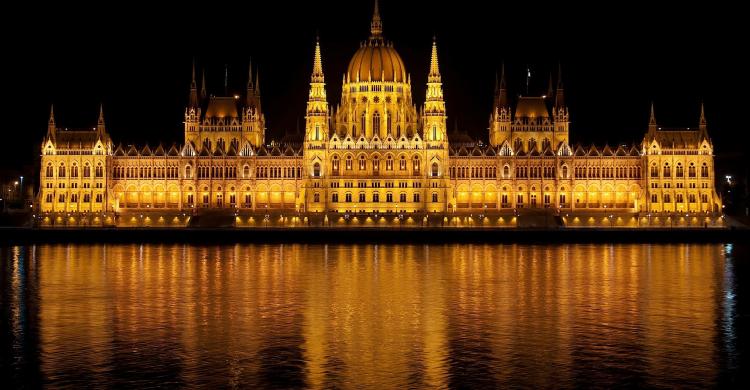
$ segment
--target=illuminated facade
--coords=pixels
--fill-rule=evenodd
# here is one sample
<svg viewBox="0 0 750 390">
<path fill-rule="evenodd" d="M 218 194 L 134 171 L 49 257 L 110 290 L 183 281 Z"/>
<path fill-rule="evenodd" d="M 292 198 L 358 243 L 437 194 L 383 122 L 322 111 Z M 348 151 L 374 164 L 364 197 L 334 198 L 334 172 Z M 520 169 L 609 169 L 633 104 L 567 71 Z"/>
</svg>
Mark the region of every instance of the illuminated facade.
<svg viewBox="0 0 750 390">
<path fill-rule="evenodd" d="M 316 44 L 306 112 L 305 130 L 301 138 L 267 142 L 257 72 L 254 78 L 251 65 L 245 96 L 208 96 L 204 80 L 199 94 L 194 67 L 189 102 L 185 114 L 183 146 L 143 148 L 115 146 L 107 132 L 102 110 L 95 130 L 76 131 L 58 129 L 52 112 L 47 133 L 42 145 L 41 178 L 38 207 L 44 223 L 54 224 L 83 214 L 90 223 L 124 223 L 130 214 L 183 224 L 191 214 L 226 212 L 251 222 L 258 213 L 268 220 L 270 213 L 293 215 L 295 221 L 327 222 L 365 215 L 424 221 L 450 221 L 457 215 L 516 215 L 544 208 L 560 215 L 613 214 L 637 216 L 654 213 L 685 213 L 718 215 L 722 204 L 715 190 L 712 144 L 708 135 L 702 108 L 698 130 L 663 130 L 657 127 L 652 106 L 648 131 L 641 145 L 590 147 L 569 145 L 569 118 L 561 75 L 551 96 L 523 96 L 512 101 L 508 96 L 504 71 L 497 85 L 489 126 L 489 143 L 475 142 L 460 134 L 449 137 L 437 48 L 433 40 L 425 101 L 420 109 L 413 103 L 411 78 L 393 44 L 384 39 L 381 19 L 376 2 L 370 35 L 353 56 L 344 75 L 340 103 L 334 107 L 328 105 L 320 43 Z"/>
</svg>

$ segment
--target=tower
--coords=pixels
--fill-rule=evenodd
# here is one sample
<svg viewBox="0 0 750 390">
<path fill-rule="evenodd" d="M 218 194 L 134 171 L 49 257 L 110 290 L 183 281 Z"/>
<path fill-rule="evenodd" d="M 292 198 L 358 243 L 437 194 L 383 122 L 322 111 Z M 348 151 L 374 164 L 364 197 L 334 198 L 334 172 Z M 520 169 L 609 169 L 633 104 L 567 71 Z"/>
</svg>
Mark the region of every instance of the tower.
<svg viewBox="0 0 750 390">
<path fill-rule="evenodd" d="M 192 68 L 192 76 L 189 97 L 189 103 L 184 115 L 184 137 L 186 143 L 199 137 L 199 125 L 201 114 L 200 102 L 198 96 L 196 77 L 195 61 L 193 61 Z M 205 73 L 203 76 L 202 95 L 205 95 Z"/>
<path fill-rule="evenodd" d="M 245 104 L 242 113 L 242 118 L 243 138 L 256 148 L 265 142 L 265 118 L 261 108 L 261 102 L 259 84 L 259 73 L 256 69 L 255 81 L 253 81 L 253 76 L 252 61 L 249 62 L 248 77 Z"/>
<path fill-rule="evenodd" d="M 329 114 L 325 89 L 325 84 L 319 38 L 316 38 L 313 66 L 306 112 L 306 121 L 304 143 L 304 157 L 305 171 L 308 177 L 312 179 L 307 181 L 308 190 L 304 194 L 307 211 L 325 211 L 325 202 L 320 201 L 320 179 L 326 176 L 326 146 L 328 141 L 329 127 Z M 322 197 L 327 200 L 327 194 Z"/>
<path fill-rule="evenodd" d="M 562 78 L 562 69 L 560 64 L 558 70 L 558 79 L 553 110 L 554 132 L 554 139 L 555 143 L 552 147 L 556 147 L 562 143 L 568 143 L 569 139 L 569 114 L 567 106 L 565 105 L 564 94 L 564 90 Z"/>
<path fill-rule="evenodd" d="M 507 140 L 509 140 L 511 127 L 511 112 L 509 104 L 506 84 L 504 63 L 501 67 L 501 75 L 499 81 L 496 78 L 495 95 L 493 109 L 490 119 L 489 130 L 490 128 L 490 144 L 497 147 Z"/>
</svg>

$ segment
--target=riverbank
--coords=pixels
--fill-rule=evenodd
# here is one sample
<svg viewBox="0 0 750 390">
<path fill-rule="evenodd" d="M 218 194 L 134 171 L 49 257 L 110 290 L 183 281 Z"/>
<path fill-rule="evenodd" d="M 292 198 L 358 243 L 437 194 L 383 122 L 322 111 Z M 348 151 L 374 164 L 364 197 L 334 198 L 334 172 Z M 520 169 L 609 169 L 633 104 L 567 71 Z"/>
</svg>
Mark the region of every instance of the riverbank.
<svg viewBox="0 0 750 390">
<path fill-rule="evenodd" d="M 625 228 L 590 229 L 583 228 L 537 229 L 507 228 L 503 229 L 487 228 L 435 228 L 429 227 L 377 228 L 355 228 L 351 229 L 316 227 L 286 228 L 270 228 L 249 229 L 225 228 L 202 229 L 198 228 L 167 229 L 163 228 L 112 228 L 106 229 L 64 228 L 60 229 L 48 228 L 43 229 L 25 228 L 0 228 L 0 242 L 5 243 L 156 243 L 177 242 L 198 244 L 209 243 L 242 243 L 246 242 L 265 243 L 341 243 L 364 242 L 425 243 L 462 243 L 469 242 L 500 243 L 552 243 L 575 242 L 581 243 L 610 242 L 636 242 L 640 243 L 663 242 L 684 242 L 727 243 L 747 240 L 750 230 L 729 228 L 674 228 L 639 229 Z"/>
</svg>

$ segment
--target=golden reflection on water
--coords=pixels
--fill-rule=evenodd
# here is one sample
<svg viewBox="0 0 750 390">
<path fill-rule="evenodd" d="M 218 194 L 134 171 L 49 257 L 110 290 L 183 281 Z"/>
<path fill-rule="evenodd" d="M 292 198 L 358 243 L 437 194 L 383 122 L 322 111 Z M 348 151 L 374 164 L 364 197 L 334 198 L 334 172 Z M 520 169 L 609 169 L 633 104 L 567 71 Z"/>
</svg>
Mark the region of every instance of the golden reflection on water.
<svg viewBox="0 0 750 390">
<path fill-rule="evenodd" d="M 711 384 L 717 373 L 717 325 L 723 310 L 725 259 L 722 245 L 562 245 L 558 246 L 490 245 L 399 246 L 395 245 L 245 245 L 206 247 L 178 245 L 48 245 L 12 249 L 10 308 L 20 307 L 19 267 L 28 264 L 26 278 L 36 284 L 40 372 L 47 383 L 77 385 L 99 383 L 138 385 L 156 380 L 170 384 L 204 386 L 384 388 L 517 385 L 539 387 L 578 386 L 592 383 L 650 385 Z M 29 261 L 20 261 L 22 251 L 28 251 Z M 16 309 L 10 323 L 20 321 Z"/>
</svg>

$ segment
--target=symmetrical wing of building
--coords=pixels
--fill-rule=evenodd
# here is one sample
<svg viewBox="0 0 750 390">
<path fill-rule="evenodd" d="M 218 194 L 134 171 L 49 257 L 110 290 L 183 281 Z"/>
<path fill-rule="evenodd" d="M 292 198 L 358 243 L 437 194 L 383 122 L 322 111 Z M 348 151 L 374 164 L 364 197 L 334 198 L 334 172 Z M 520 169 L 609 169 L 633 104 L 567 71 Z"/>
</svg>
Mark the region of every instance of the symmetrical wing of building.
<svg viewBox="0 0 750 390">
<path fill-rule="evenodd" d="M 504 71 L 497 84 L 489 125 L 488 143 L 474 142 L 464 134 L 448 132 L 437 46 L 433 41 L 424 105 L 418 108 L 413 100 L 411 78 L 393 44 L 384 39 L 377 3 L 369 37 L 354 54 L 344 75 L 340 101 L 335 107 L 328 104 L 320 43 L 315 46 L 304 133 L 271 142 L 267 140 L 258 79 L 250 69 L 245 97 L 207 95 L 205 77 L 199 92 L 194 66 L 188 106 L 185 111 L 184 144 L 158 147 L 115 146 L 106 130 L 102 111 L 95 130 L 74 131 L 57 128 L 53 113 L 42 145 L 41 176 L 38 209 L 48 222 L 81 214 L 112 217 L 130 213 L 154 215 L 192 214 L 205 210 L 229 210 L 237 216 L 276 213 L 310 216 L 402 215 L 431 216 L 513 214 L 536 208 L 569 215 L 589 213 L 720 213 L 721 205 L 714 183 L 713 149 L 702 108 L 697 129 L 663 130 L 657 126 L 652 105 L 649 126 L 641 145 L 589 147 L 569 144 L 569 116 L 561 74 L 548 95 L 509 98 Z"/>
</svg>

